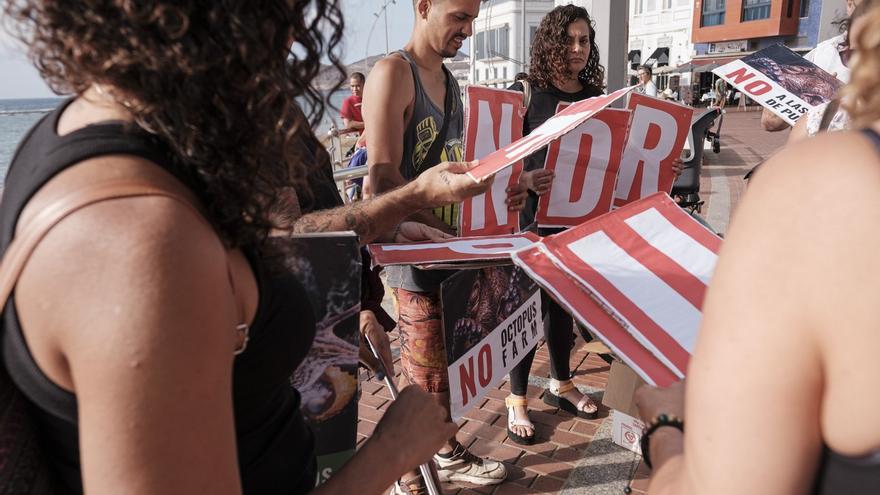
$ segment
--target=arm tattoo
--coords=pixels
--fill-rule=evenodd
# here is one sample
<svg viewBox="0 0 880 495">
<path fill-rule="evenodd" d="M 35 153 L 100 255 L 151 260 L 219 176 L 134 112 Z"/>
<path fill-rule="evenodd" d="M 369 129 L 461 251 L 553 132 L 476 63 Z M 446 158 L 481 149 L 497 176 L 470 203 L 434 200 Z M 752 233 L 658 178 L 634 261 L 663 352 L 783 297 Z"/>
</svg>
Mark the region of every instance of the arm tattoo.
<svg viewBox="0 0 880 495">
<path fill-rule="evenodd" d="M 374 200 L 366 200 L 337 208 L 310 213 L 297 220 L 293 229 L 295 233 L 310 233 L 344 231 L 349 230 L 353 231 L 362 239 L 371 239 L 378 235 L 375 221 L 365 209 Z"/>
</svg>

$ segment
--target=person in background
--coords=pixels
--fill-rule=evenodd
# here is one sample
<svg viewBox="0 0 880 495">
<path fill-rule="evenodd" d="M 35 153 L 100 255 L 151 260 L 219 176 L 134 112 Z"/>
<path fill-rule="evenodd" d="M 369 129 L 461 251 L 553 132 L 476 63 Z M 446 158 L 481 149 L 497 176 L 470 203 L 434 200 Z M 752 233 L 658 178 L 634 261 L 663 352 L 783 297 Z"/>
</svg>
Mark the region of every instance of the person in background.
<svg viewBox="0 0 880 495">
<path fill-rule="evenodd" d="M 643 65 L 638 68 L 638 75 L 639 87 L 635 90 L 648 96 L 656 97 L 658 92 L 655 84 L 652 79 L 652 67 L 645 65 Z"/>
<path fill-rule="evenodd" d="M 880 235 L 875 228 L 880 217 L 880 58 L 880 7 L 874 6 L 852 25 L 852 44 L 856 51 L 849 84 L 841 93 L 857 130 L 826 133 L 785 148 L 771 158 L 753 180 L 733 220 L 705 300 L 702 324 L 689 366 L 687 380 L 666 389 L 641 387 L 635 396 L 641 417 L 650 425 L 642 449 L 653 468 L 649 494 L 820 494 L 880 493 L 880 395 L 866 392 L 880 387 L 880 362 L 876 358 L 880 337 L 877 327 L 880 313 L 875 296 L 880 292 Z M 767 204 L 773 204 L 774 215 L 767 215 Z"/>
<path fill-rule="evenodd" d="M 340 116 L 346 129 L 359 130 L 358 134 L 360 135 L 364 129 L 364 123 L 362 113 L 362 98 L 365 81 L 365 76 L 360 72 L 353 72 L 350 77 L 349 82 L 349 87 L 352 94 L 344 100 L 340 112 Z"/>
<path fill-rule="evenodd" d="M 840 24 L 844 32 L 820 43 L 803 57 L 836 77 L 845 84 L 849 81 L 850 73 L 849 63 L 850 55 L 850 48 L 848 32 L 851 25 L 851 19 Z M 761 120 L 762 127 L 769 132 L 777 132 L 790 128 L 789 124 L 783 119 L 767 109 L 763 109 Z M 851 16 L 862 0 L 846 0 L 846 14 L 848 20 Z"/>
<path fill-rule="evenodd" d="M 712 106 L 721 110 L 723 110 L 726 104 L 727 100 L 727 84 L 722 78 L 718 77 L 714 84 L 714 91 L 715 95 Z"/>
<path fill-rule="evenodd" d="M 514 79 L 514 82 L 517 82 L 528 79 L 528 73 L 524 72 L 521 72 L 517 73 Z"/>
<path fill-rule="evenodd" d="M 458 160 L 462 157 L 463 109 L 459 87 L 454 77 L 443 64 L 443 59 L 455 56 L 465 40 L 472 35 L 473 22 L 480 10 L 480 0 L 416 0 L 413 33 L 404 48 L 380 60 L 373 69 L 365 89 L 364 106 L 365 123 L 370 134 L 368 142 L 368 160 L 371 186 L 376 193 L 390 191 L 405 185 L 430 171 L 444 160 Z M 398 311 L 398 327 L 401 343 L 401 367 L 406 379 L 432 394 L 449 411 L 449 383 L 442 327 L 439 291 L 441 282 L 455 272 L 419 270 L 412 266 L 386 267 L 388 285 L 392 288 Z M 441 479 L 487 485 L 500 484 L 507 476 L 507 469 L 503 463 L 474 455 L 454 437 L 450 437 L 435 457 Z M 409 217 L 449 233 L 455 233 L 459 215 L 458 204 L 449 204 L 440 208 L 424 210 Z M 394 486 L 396 493 L 418 493 L 424 490 L 424 482 L 416 471 Z M 526 195 L 524 188 L 514 187 L 508 193 L 508 207 L 514 210 L 520 209 Z"/>
</svg>

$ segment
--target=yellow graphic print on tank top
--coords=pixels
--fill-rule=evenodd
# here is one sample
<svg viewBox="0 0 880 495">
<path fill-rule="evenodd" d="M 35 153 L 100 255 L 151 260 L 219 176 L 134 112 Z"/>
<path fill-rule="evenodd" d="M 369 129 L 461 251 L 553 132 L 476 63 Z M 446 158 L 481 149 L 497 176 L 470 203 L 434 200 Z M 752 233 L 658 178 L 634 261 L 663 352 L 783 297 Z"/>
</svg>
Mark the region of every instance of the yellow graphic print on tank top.
<svg viewBox="0 0 880 495">
<path fill-rule="evenodd" d="M 439 132 L 433 116 L 428 116 L 416 125 L 416 142 L 413 149 L 412 164 L 416 170 L 421 171 L 422 163 Z M 458 138 L 447 140 L 441 151 L 440 162 L 450 161 L 455 162 L 463 160 L 462 140 Z M 433 213 L 445 223 L 452 227 L 457 228 L 458 224 L 460 204 L 456 203 L 433 209 Z"/>
</svg>

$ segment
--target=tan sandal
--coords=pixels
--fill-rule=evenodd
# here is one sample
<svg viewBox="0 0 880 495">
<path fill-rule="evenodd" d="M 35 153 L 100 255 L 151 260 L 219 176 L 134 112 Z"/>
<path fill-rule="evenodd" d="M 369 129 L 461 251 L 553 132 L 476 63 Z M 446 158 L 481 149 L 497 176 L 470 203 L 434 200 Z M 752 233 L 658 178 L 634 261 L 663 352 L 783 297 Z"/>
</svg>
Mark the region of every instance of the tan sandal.
<svg viewBox="0 0 880 495">
<path fill-rule="evenodd" d="M 518 419 L 514 410 L 515 407 L 528 407 L 528 398 L 509 395 L 505 400 L 505 404 L 508 410 L 508 418 L 507 433 L 509 438 L 516 443 L 524 445 L 530 445 L 534 444 L 535 438 L 535 425 L 528 419 Z M 519 435 L 512 430 L 514 426 L 528 427 L 532 429 L 532 434 L 528 436 Z"/>
<path fill-rule="evenodd" d="M 547 404 L 558 408 L 584 419 L 595 419 L 598 414 L 598 407 L 587 395 L 583 395 L 583 397 L 576 405 L 562 395 L 576 388 L 570 380 L 563 382 L 558 381 L 554 379 L 550 381 L 549 388 L 545 390 L 543 401 Z"/>
</svg>

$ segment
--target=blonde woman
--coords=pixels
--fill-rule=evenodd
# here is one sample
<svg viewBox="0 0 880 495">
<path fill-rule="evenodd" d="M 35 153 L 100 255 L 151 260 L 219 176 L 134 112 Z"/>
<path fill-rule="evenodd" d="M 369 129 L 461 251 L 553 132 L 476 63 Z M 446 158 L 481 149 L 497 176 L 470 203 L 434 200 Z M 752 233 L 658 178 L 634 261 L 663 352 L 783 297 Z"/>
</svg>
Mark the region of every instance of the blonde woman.
<svg viewBox="0 0 880 495">
<path fill-rule="evenodd" d="M 880 9 L 873 7 L 851 28 L 857 50 L 851 82 L 844 92 L 856 131 L 825 134 L 779 152 L 754 180 L 732 224 L 706 300 L 703 325 L 686 381 L 664 390 L 645 387 L 636 394 L 641 416 L 650 423 L 646 456 L 654 467 L 650 494 L 710 494 L 880 493 L 880 408 L 880 360 L 875 358 L 880 345 L 878 294 L 880 290 L 880 233 L 880 134 Z M 766 215 L 767 204 L 773 204 L 774 215 Z"/>
</svg>

